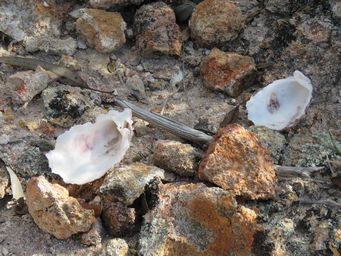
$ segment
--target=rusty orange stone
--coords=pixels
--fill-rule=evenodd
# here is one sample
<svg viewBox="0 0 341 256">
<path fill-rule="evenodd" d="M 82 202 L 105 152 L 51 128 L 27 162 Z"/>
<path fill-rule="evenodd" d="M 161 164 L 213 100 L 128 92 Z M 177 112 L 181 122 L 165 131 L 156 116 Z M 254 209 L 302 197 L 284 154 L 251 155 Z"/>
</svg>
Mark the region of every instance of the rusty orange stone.
<svg viewBox="0 0 341 256">
<path fill-rule="evenodd" d="M 247 84 L 252 76 L 255 72 L 256 68 L 252 58 L 248 56 L 243 56 L 236 53 L 227 53 L 223 52 L 216 48 L 214 48 L 210 53 L 203 61 L 201 65 L 201 73 L 203 81 L 205 86 L 211 89 L 225 92 L 230 96 L 234 97 L 238 96 L 241 92 L 243 85 Z"/>
<path fill-rule="evenodd" d="M 253 133 L 248 131 L 238 124 L 231 124 L 224 128 L 219 129 L 203 158 L 199 166 L 198 175 L 200 179 L 211 182 L 236 195 L 241 196 L 247 199 L 267 199 L 275 197 L 275 191 L 276 177 L 273 163 L 266 149 L 260 145 Z"/>
</svg>

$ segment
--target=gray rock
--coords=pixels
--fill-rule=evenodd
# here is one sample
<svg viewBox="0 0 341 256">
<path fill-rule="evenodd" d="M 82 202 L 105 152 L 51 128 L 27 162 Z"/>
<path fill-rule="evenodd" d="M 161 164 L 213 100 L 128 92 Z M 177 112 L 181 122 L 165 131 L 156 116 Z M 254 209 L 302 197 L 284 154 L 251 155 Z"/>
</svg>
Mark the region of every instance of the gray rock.
<svg viewBox="0 0 341 256">
<path fill-rule="evenodd" d="M 153 161 L 155 165 L 159 167 L 168 171 L 174 172 L 181 176 L 194 176 L 198 166 L 199 161 L 201 157 L 201 152 L 189 144 L 184 144 L 176 141 L 166 140 L 160 140 L 156 142 L 154 149 Z"/>
<path fill-rule="evenodd" d="M 265 147 L 269 152 L 275 164 L 279 164 L 279 163 L 286 141 L 285 137 L 280 133 L 278 131 L 272 130 L 268 128 L 260 126 L 253 126 L 249 128 L 249 130 L 254 133 L 256 137 L 263 147 Z"/>
<path fill-rule="evenodd" d="M 156 177 L 164 178 L 164 171 L 161 169 L 154 166 L 150 166 L 142 163 L 133 163 L 135 164 L 125 165 L 121 167 L 115 167 L 110 170 L 105 178 L 101 187 L 100 188 L 100 192 L 103 194 L 110 194 L 114 196 L 121 201 L 127 205 L 131 205 L 144 191 L 145 186 L 150 182 Z"/>
<path fill-rule="evenodd" d="M 26 48 L 27 51 L 32 52 L 39 51 L 43 51 L 54 54 L 63 54 L 72 55 L 76 52 L 77 44 L 76 40 L 71 37 L 68 37 L 64 39 L 54 38 L 49 37 L 44 35 L 45 36 L 31 37 L 26 37 L 24 41 Z"/>
<path fill-rule="evenodd" d="M 4 165 L 0 163 L 0 199 L 1 199 L 5 196 L 6 192 L 6 188 L 8 187 L 9 182 L 9 178 L 5 169 L 5 167 Z"/>
<path fill-rule="evenodd" d="M 86 110 L 94 107 L 95 105 L 100 103 L 100 97 L 96 93 L 86 90 L 74 87 L 62 85 L 54 86 L 48 88 L 43 91 L 42 96 L 44 102 L 46 118 L 52 123 L 59 125 L 63 127 L 69 127 L 76 123 Z"/>
</svg>

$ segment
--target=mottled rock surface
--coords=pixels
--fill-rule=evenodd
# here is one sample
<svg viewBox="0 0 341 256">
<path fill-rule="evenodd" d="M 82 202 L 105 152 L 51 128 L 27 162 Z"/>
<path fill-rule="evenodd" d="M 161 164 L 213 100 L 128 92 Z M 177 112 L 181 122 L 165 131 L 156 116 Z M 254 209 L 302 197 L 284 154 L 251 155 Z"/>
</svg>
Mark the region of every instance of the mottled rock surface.
<svg viewBox="0 0 341 256">
<path fill-rule="evenodd" d="M 162 1 L 150 4 L 144 5 L 136 12 L 134 20 L 134 29 L 136 36 L 136 44 L 140 51 L 146 54 L 157 53 L 180 56 L 182 45 L 181 33 L 176 21 L 174 11 Z"/>
<path fill-rule="evenodd" d="M 59 185 L 50 183 L 42 176 L 31 178 L 27 185 L 26 195 L 28 210 L 35 222 L 42 230 L 51 234 L 60 239 L 66 239 L 72 235 L 81 232 L 87 232 L 95 221 L 94 212 L 90 210 L 83 209 L 79 203 L 75 198 L 69 196 L 68 190 Z"/>
<path fill-rule="evenodd" d="M 255 224 L 256 216 L 255 212 L 250 209 L 237 205 L 233 195 L 219 188 L 209 188 L 202 184 L 167 184 L 161 187 L 160 196 L 161 200 L 157 206 L 149 213 L 145 215 L 144 223 L 141 230 L 140 239 L 140 254 L 148 256 L 151 255 L 223 255 L 249 255 L 255 230 Z"/>
<path fill-rule="evenodd" d="M 279 164 L 282 155 L 282 151 L 284 148 L 286 141 L 285 136 L 278 132 L 279 131 L 272 130 L 268 128 L 260 126 L 253 126 L 249 128 L 249 130 L 254 133 L 254 134 L 263 147 L 265 147 L 268 151 L 272 158 L 275 164 Z"/>
<path fill-rule="evenodd" d="M 117 50 L 123 46 L 126 41 L 124 31 L 125 33 L 126 25 L 120 13 L 114 12 L 107 12 L 103 10 L 93 9 L 82 9 L 81 16 L 77 19 L 76 24 L 77 29 L 82 36 L 86 39 L 88 46 L 94 48 L 99 52 L 105 53 L 110 52 Z"/>
<path fill-rule="evenodd" d="M 216 48 L 214 48 L 207 57 L 204 58 L 201 64 L 201 73 L 203 80 L 205 86 L 211 89 L 222 91 L 233 97 L 238 96 L 242 90 L 242 85 L 244 88 L 248 85 L 250 85 L 250 80 L 251 76 L 255 73 L 256 68 L 254 62 L 252 58 L 248 56 L 243 56 L 236 53 L 227 53 L 223 52 Z"/>
<path fill-rule="evenodd" d="M 8 187 L 9 183 L 9 177 L 6 172 L 5 167 L 0 162 L 0 199 L 1 199 L 5 196 L 6 192 L 6 188 Z"/>
<path fill-rule="evenodd" d="M 120 167 L 115 167 L 110 170 L 105 178 L 101 187 L 100 188 L 100 192 L 103 194 L 109 194 L 115 197 L 127 205 L 131 205 L 144 191 L 145 186 L 150 182 L 156 177 L 163 178 L 164 176 L 164 171 L 159 168 L 141 163 L 134 163 L 129 165 L 124 165 Z"/>
<path fill-rule="evenodd" d="M 71 37 L 64 38 L 62 39 L 56 38 L 52 38 L 45 35 L 41 36 L 35 36 L 27 37 L 25 38 L 25 42 L 26 50 L 30 52 L 41 51 L 43 51 L 54 54 L 66 54 L 71 55 L 75 53 L 77 46 L 77 41 Z"/>
<path fill-rule="evenodd" d="M 100 102 L 99 96 L 89 91 L 74 87 L 62 85 L 52 86 L 44 90 L 42 94 L 42 97 L 44 101 L 45 109 L 45 114 L 48 120 L 52 123 L 59 125 L 63 127 L 69 127 L 76 123 L 85 111 L 93 107 Z"/>
<path fill-rule="evenodd" d="M 96 246 L 101 245 L 102 239 L 103 233 L 104 235 L 104 230 L 100 219 L 97 219 L 95 223 L 92 225 L 91 229 L 87 232 L 82 234 L 80 238 L 81 243 L 88 246 L 92 246 L 92 245 Z"/>
<path fill-rule="evenodd" d="M 111 7 L 118 6 L 135 5 L 139 5 L 143 3 L 145 1 L 143 0 L 89 0 L 89 4 L 94 8 L 101 8 L 108 9 Z"/>
<path fill-rule="evenodd" d="M 240 11 L 235 4 L 228 0 L 205 0 L 197 5 L 194 11 L 190 20 L 189 25 L 191 32 L 191 36 L 196 42 L 205 47 L 220 46 L 229 42 L 237 37 L 239 31 L 243 25 L 244 19 Z"/>
<path fill-rule="evenodd" d="M 46 71 L 40 70 L 42 71 L 26 71 L 18 72 L 10 76 L 7 80 L 6 86 L 6 90 L 4 93 L 10 96 L 14 103 L 21 105 L 32 100 L 34 96 L 35 96 L 45 89 L 48 85 L 48 83 L 51 79 Z"/>
<path fill-rule="evenodd" d="M 128 255 L 128 250 L 129 248 L 127 242 L 123 239 L 118 238 L 114 239 L 111 239 L 107 241 L 104 247 L 100 253 L 99 256 L 124 256 Z"/>
<path fill-rule="evenodd" d="M 275 190 L 276 178 L 274 168 L 271 159 L 266 150 L 257 140 L 253 134 L 237 124 L 232 124 L 220 129 L 219 129 L 201 161 L 198 172 L 199 179 L 208 181 L 221 187 L 236 195 L 249 199 L 267 199 L 275 197 Z"/>
<path fill-rule="evenodd" d="M 129 208 L 124 204 L 120 202 L 107 203 L 107 204 L 103 210 L 102 215 L 103 224 L 109 234 L 115 236 L 122 236 L 131 234 L 135 227 L 136 214 L 134 208 Z"/>
<path fill-rule="evenodd" d="M 180 142 L 168 140 L 160 140 L 156 142 L 154 148 L 153 161 L 155 165 L 165 170 L 174 172 L 181 176 L 194 176 L 195 172 L 196 172 L 201 155 L 200 151 L 189 144 L 184 144 Z"/>
</svg>

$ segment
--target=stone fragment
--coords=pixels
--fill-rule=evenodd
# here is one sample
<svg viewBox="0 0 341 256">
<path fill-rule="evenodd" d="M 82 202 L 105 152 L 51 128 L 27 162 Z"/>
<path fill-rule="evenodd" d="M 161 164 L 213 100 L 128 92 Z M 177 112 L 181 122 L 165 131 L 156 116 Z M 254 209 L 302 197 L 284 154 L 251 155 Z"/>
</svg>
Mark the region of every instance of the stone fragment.
<svg viewBox="0 0 341 256">
<path fill-rule="evenodd" d="M 145 186 L 150 182 L 156 177 L 164 178 L 164 171 L 161 169 L 154 166 L 150 166 L 142 163 L 134 163 L 129 165 L 125 165 L 121 167 L 115 167 L 110 170 L 105 178 L 101 187 L 100 188 L 100 192 L 103 194 L 109 194 L 114 196 L 125 204 L 130 206 L 144 191 Z"/>
<path fill-rule="evenodd" d="M 280 14 L 284 14 L 288 15 L 290 12 L 291 3 L 290 0 L 265 0 L 264 2 L 266 10 L 267 10 L 272 13 Z"/>
<path fill-rule="evenodd" d="M 189 144 L 184 144 L 176 141 L 166 140 L 160 140 L 156 142 L 154 149 L 153 162 L 157 166 L 168 171 L 174 172 L 181 176 L 194 176 L 198 166 L 199 161 L 201 157 L 201 153 L 195 148 Z"/>
<path fill-rule="evenodd" d="M 9 178 L 6 171 L 5 166 L 0 163 L 0 200 L 4 197 L 6 193 L 6 189 L 8 186 L 9 182 Z"/>
<path fill-rule="evenodd" d="M 58 38 L 62 32 L 60 31 L 64 15 L 66 15 L 71 3 L 52 0 L 47 3 L 44 1 L 31 0 L 21 1 L 1 0 L 0 3 L 0 31 L 17 41 L 21 41 L 30 36 L 39 36 L 43 34 L 51 37 L 52 38 Z"/>
<path fill-rule="evenodd" d="M 63 85 L 56 86 L 52 86 L 48 88 L 43 91 L 42 96 L 44 102 L 46 118 L 52 123 L 59 125 L 63 127 L 69 127 L 76 123 L 85 111 L 91 108 L 100 103 L 100 97 L 96 94 L 90 91 L 79 88 Z"/>
<path fill-rule="evenodd" d="M 135 226 L 135 208 L 129 208 L 124 204 L 120 202 L 112 202 L 103 210 L 102 215 L 103 224 L 106 229 L 110 235 L 117 236 L 125 236 L 131 234 Z"/>
<path fill-rule="evenodd" d="M 82 9 L 81 16 L 77 19 L 76 23 L 76 27 L 78 31 L 85 39 L 89 47 L 94 48 L 99 52 L 108 53 L 117 50 L 123 46 L 126 41 L 124 32 L 126 29 L 126 24 L 123 19 L 120 13 L 114 12 L 107 12 L 103 10 L 93 9 Z"/>
<path fill-rule="evenodd" d="M 213 139 L 199 166 L 198 175 L 200 179 L 208 181 L 221 187 L 239 196 L 249 199 L 268 199 L 275 196 L 275 187 L 276 179 L 274 167 L 268 154 L 266 149 L 262 147 L 253 134 L 237 124 L 232 124 L 218 130 Z"/>
<path fill-rule="evenodd" d="M 95 223 L 92 225 L 91 229 L 87 232 L 82 234 L 80 238 L 81 243 L 85 245 L 92 246 L 96 246 L 101 244 L 102 240 L 102 234 L 104 234 L 104 230 L 101 222 L 100 219 L 97 219 Z"/>
<path fill-rule="evenodd" d="M 41 36 L 36 36 L 26 37 L 24 41 L 26 50 L 30 52 L 41 51 L 43 51 L 54 54 L 63 54 L 72 55 L 76 52 L 77 44 L 76 40 L 71 37 L 68 37 L 64 39 L 54 38 L 49 37 L 45 35 Z"/>
<path fill-rule="evenodd" d="M 143 0 L 89 0 L 89 3 L 91 7 L 95 8 L 99 8 L 108 9 L 115 6 L 120 6 L 135 5 L 139 5 L 143 3 L 145 1 Z"/>
<path fill-rule="evenodd" d="M 253 238 L 256 226 L 256 213 L 252 210 L 242 206 L 238 206 L 232 194 L 219 188 L 208 188 L 204 184 L 168 184 L 161 186 L 160 197 L 159 204 L 149 213 L 144 216 L 145 219 L 141 229 L 140 238 L 140 247 L 139 251 L 140 255 L 161 255 L 165 256 L 176 255 L 250 255 Z"/>
<path fill-rule="evenodd" d="M 189 26 L 191 31 L 191 36 L 195 41 L 201 45 L 206 47 L 215 46 L 221 46 L 234 39 L 238 36 L 238 31 L 243 27 L 244 19 L 239 9 L 235 4 L 228 0 L 205 0 L 198 4 L 195 9 L 189 22 Z"/>
<path fill-rule="evenodd" d="M 127 85 L 130 91 L 130 94 L 135 98 L 140 101 L 144 101 L 147 100 L 147 97 L 143 80 L 137 75 L 133 75 L 132 77 L 128 77 L 126 81 L 126 85 Z"/>
<path fill-rule="evenodd" d="M 181 33 L 179 27 L 176 23 L 175 15 L 173 9 L 162 2 L 158 2 L 145 5 L 136 11 L 134 22 L 134 31 L 136 35 L 136 44 L 140 51 L 146 54 L 155 53 L 159 53 L 169 55 L 173 55 L 180 56 L 182 45 Z"/>
<path fill-rule="evenodd" d="M 129 248 L 127 243 L 124 239 L 116 238 L 115 239 L 111 239 L 107 241 L 104 247 L 100 253 L 99 252 L 99 256 L 124 256 L 128 255 L 128 250 Z"/>
<path fill-rule="evenodd" d="M 48 82 L 51 80 L 47 72 L 41 70 L 39 71 L 26 71 L 18 72 L 10 76 L 7 80 L 4 95 L 9 95 L 13 102 L 19 105 L 23 105 L 23 104 L 32 100 L 34 96 L 35 96 L 45 89 L 48 85 Z"/>
<path fill-rule="evenodd" d="M 216 48 L 214 48 L 207 57 L 204 58 L 201 65 L 201 73 L 203 81 L 205 86 L 211 89 L 225 92 L 230 96 L 235 97 L 239 95 L 242 90 L 242 86 L 246 86 L 250 79 L 255 72 L 256 68 L 252 58 L 248 56 L 243 56 L 236 53 L 227 53 L 223 52 Z"/>
<path fill-rule="evenodd" d="M 321 21 L 316 19 L 312 19 L 305 22 L 298 28 L 302 33 L 305 37 L 314 42 L 317 43 L 327 42 L 330 38 L 332 27 L 332 25 L 326 22 Z"/>
<path fill-rule="evenodd" d="M 69 196 L 67 189 L 57 184 L 51 184 L 42 176 L 31 178 L 27 184 L 26 195 L 28 210 L 36 224 L 44 231 L 49 233 L 60 239 L 66 239 L 72 235 L 81 232 L 87 232 L 95 221 L 94 212 L 90 210 L 83 209 L 79 203 L 75 198 Z"/>
<path fill-rule="evenodd" d="M 282 155 L 282 151 L 286 142 L 285 136 L 280 133 L 277 131 L 261 126 L 251 126 L 249 130 L 254 133 L 254 134 L 263 147 L 265 147 L 268 151 L 272 158 L 275 164 L 279 164 L 279 161 Z"/>
</svg>

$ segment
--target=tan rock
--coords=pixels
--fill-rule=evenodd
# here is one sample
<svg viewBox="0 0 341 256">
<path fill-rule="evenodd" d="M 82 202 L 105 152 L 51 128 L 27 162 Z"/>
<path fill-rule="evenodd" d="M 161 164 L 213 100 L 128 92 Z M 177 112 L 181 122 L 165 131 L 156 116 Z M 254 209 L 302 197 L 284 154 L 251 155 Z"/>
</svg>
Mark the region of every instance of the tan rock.
<svg viewBox="0 0 341 256">
<path fill-rule="evenodd" d="M 82 13 L 80 17 L 76 20 L 76 27 L 80 34 L 85 38 L 87 43 L 89 47 L 95 48 L 99 52 L 106 53 L 114 51 L 122 47 L 126 41 L 124 32 L 126 28 L 126 24 L 123 19 L 120 13 L 112 12 L 107 12 L 103 10 L 93 9 L 82 9 Z"/>
<path fill-rule="evenodd" d="M 0 199 L 1 199 L 5 196 L 6 192 L 6 188 L 8 187 L 9 182 L 9 178 L 6 171 L 4 166 L 1 163 L 0 165 Z"/>
<path fill-rule="evenodd" d="M 252 76 L 255 72 L 256 68 L 252 58 L 248 56 L 243 56 L 236 53 L 227 53 L 223 52 L 216 48 L 214 48 L 207 57 L 203 59 L 201 66 L 201 73 L 203 81 L 205 86 L 211 89 L 222 91 L 226 93 L 230 96 L 235 97 L 241 93 L 242 89 L 242 85 L 246 86 Z"/>
<path fill-rule="evenodd" d="M 99 256 L 124 256 L 128 255 L 128 251 L 129 247 L 126 241 L 122 239 L 118 238 L 114 238 L 116 239 L 112 239 L 108 240 L 101 252 L 100 251 Z"/>
<path fill-rule="evenodd" d="M 75 198 L 69 196 L 67 189 L 57 184 L 51 184 L 42 176 L 34 177 L 30 179 L 27 185 L 26 194 L 28 210 L 36 224 L 44 231 L 49 233 L 60 239 L 65 239 L 79 232 L 87 232 L 95 221 L 94 212 L 91 210 L 83 209 L 79 203 Z"/>
<path fill-rule="evenodd" d="M 157 52 L 163 54 L 180 56 L 182 45 L 181 33 L 179 27 L 176 23 L 175 15 L 173 9 L 164 3 L 162 1 L 150 4 L 144 5 L 135 13 L 134 30 L 136 34 L 136 43 L 141 52 L 148 54 Z"/>
<path fill-rule="evenodd" d="M 219 46 L 224 44 L 236 38 L 240 29 L 242 28 L 244 20 L 240 11 L 235 4 L 228 0 L 205 0 L 197 5 L 194 11 L 190 20 L 189 25 L 191 32 L 191 37 L 197 42 L 201 45 L 206 47 L 213 46 Z"/>
<path fill-rule="evenodd" d="M 249 199 L 268 199 L 275 196 L 275 187 L 276 179 L 274 167 L 268 154 L 266 149 L 259 143 L 253 134 L 237 124 L 232 124 L 220 129 L 219 129 L 204 156 L 199 166 L 198 175 L 200 179 L 208 181 L 217 185 L 239 196 Z"/>
<path fill-rule="evenodd" d="M 174 172 L 182 176 L 193 176 L 197 169 L 199 161 L 201 157 L 201 153 L 195 148 L 189 144 L 184 144 L 176 141 L 166 140 L 160 140 L 156 142 L 154 149 L 153 160 L 155 165 L 165 170 Z"/>
<path fill-rule="evenodd" d="M 219 188 L 209 188 L 203 184 L 167 184 L 161 186 L 159 203 L 149 214 L 145 215 L 145 221 L 142 227 L 140 237 L 140 249 L 139 253 L 142 255 L 161 255 L 165 256 L 178 255 L 190 255 L 194 256 L 199 255 L 250 255 L 256 224 L 256 215 L 253 210 L 237 205 L 233 195 Z"/>
</svg>

